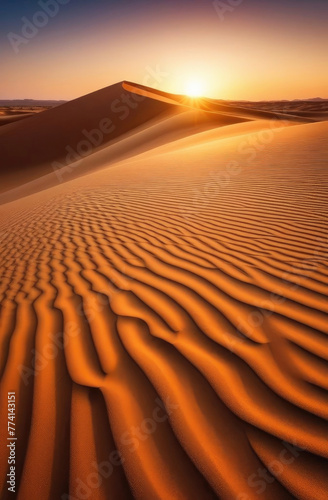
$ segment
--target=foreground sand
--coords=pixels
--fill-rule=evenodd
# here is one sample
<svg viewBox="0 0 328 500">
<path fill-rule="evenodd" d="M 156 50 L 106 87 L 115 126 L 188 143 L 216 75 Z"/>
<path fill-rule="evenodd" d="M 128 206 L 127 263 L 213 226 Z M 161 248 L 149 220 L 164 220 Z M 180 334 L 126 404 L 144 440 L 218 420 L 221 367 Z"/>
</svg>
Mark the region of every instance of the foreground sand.
<svg viewBox="0 0 328 500">
<path fill-rule="evenodd" d="M 0 373 L 2 377 L 0 427 L 7 427 L 6 401 L 8 391 L 17 391 L 17 499 L 104 499 L 180 500 L 227 499 L 325 499 L 327 489 L 327 305 L 328 274 L 327 259 L 327 122 L 316 123 L 307 117 L 277 116 L 234 107 L 229 113 L 218 104 L 200 103 L 198 111 L 155 93 L 143 100 L 130 118 L 119 125 L 116 136 L 58 177 L 50 164 L 63 158 L 66 135 L 65 110 L 67 105 L 73 146 L 84 128 L 91 129 L 99 120 L 98 111 L 82 114 L 86 102 L 106 106 L 122 89 L 120 85 L 2 128 L 10 142 L 28 140 L 32 131 L 55 130 L 62 118 L 62 128 L 33 152 L 34 169 L 23 172 L 19 154 L 4 150 L 7 168 L 2 168 L 3 188 L 0 211 L 1 282 Z M 0 439 L 2 499 L 11 498 L 6 490 L 7 456 L 6 439 Z M 144 93 L 144 89 L 125 84 L 125 92 Z M 76 111 L 79 121 L 71 123 Z"/>
</svg>

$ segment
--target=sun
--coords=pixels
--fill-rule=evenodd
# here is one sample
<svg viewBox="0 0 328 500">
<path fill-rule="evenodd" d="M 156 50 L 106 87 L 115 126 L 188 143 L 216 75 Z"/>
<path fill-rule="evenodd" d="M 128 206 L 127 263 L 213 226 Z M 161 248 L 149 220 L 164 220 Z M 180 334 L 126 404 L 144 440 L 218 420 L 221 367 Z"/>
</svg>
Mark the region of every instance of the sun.
<svg viewBox="0 0 328 500">
<path fill-rule="evenodd" d="M 192 79 L 188 81 L 186 85 L 185 94 L 190 97 L 195 98 L 200 97 L 204 95 L 205 87 L 204 82 L 199 79 Z"/>
</svg>

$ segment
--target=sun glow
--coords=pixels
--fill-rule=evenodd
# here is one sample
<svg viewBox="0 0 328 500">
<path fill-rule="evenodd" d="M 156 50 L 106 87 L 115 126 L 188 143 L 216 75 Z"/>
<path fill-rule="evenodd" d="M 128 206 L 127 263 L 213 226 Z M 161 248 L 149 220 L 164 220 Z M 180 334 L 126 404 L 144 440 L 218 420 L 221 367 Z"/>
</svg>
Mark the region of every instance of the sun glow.
<svg viewBox="0 0 328 500">
<path fill-rule="evenodd" d="M 186 85 L 185 94 L 190 97 L 196 98 L 204 95 L 205 90 L 205 86 L 204 82 L 198 79 L 194 79 L 189 81 L 188 81 Z"/>
</svg>

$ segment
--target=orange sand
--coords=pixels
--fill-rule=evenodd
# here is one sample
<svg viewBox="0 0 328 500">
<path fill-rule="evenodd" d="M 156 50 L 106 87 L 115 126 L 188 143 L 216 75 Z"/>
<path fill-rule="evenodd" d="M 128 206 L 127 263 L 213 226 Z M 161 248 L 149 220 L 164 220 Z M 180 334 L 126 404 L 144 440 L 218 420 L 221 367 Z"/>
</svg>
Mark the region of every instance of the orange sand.
<svg viewBox="0 0 328 500">
<path fill-rule="evenodd" d="M 17 486 L 19 500 L 93 499 L 188 500 L 325 499 L 327 488 L 327 338 L 327 141 L 328 123 L 291 110 L 278 112 L 173 96 L 129 83 L 118 84 L 34 116 L 0 127 L 1 172 L 0 241 L 1 252 L 0 313 L 1 432 L 7 428 L 7 392 L 16 390 Z M 116 125 L 86 157 L 73 164 L 65 164 L 66 146 L 76 147 L 83 138 L 82 130 L 94 130 L 105 117 Z M 5 434 L 0 443 L 1 500 L 13 498 L 6 489 L 7 453 Z M 138 103 L 124 120 L 112 111 L 111 103 L 125 94 Z M 64 171 L 53 170 L 53 162 L 62 163 Z"/>
</svg>

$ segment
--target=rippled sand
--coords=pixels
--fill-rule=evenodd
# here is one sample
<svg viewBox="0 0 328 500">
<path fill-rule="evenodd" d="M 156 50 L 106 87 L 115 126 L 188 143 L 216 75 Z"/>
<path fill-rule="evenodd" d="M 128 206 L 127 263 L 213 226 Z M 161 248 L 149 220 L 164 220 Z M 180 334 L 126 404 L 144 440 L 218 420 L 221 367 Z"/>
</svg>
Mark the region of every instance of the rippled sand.
<svg viewBox="0 0 328 500">
<path fill-rule="evenodd" d="M 7 429 L 7 391 L 16 391 L 17 479 L 18 499 L 176 500 L 325 499 L 327 488 L 327 308 L 328 271 L 327 262 L 327 122 L 299 116 L 231 107 L 230 113 L 218 103 L 189 101 L 151 91 L 126 120 L 118 120 L 115 134 L 76 165 L 65 166 L 59 177 L 51 162 L 63 162 L 66 144 L 76 145 L 83 129 L 91 130 L 108 112 L 108 105 L 123 92 L 145 94 L 145 89 L 128 84 L 118 85 L 18 122 L 0 128 L 0 141 L 5 161 L 0 173 L 3 179 L 0 212 L 1 298 L 0 347 L 1 400 L 0 429 Z M 0 439 L 2 499 L 12 498 L 6 489 L 7 459 L 6 439 Z M 16 151 L 19 140 L 27 149 Z"/>
</svg>

